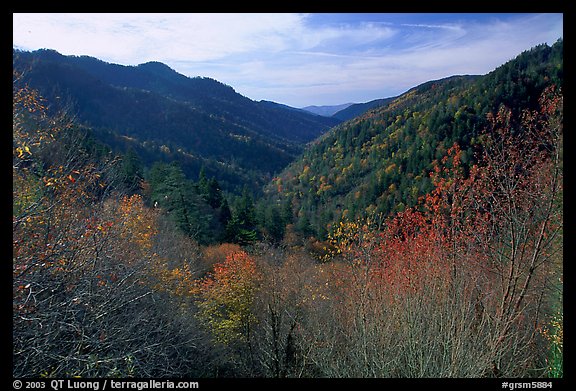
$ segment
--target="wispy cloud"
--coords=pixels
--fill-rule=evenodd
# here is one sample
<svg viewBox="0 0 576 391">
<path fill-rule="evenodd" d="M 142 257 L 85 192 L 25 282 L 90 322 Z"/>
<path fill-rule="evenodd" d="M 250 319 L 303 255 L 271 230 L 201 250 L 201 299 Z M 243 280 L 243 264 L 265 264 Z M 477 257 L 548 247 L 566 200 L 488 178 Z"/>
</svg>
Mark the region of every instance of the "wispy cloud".
<svg viewBox="0 0 576 391">
<path fill-rule="evenodd" d="M 134 65 L 152 60 L 161 61 L 189 76 L 209 76 L 233 86 L 237 91 L 253 99 L 267 99 L 299 107 L 314 104 L 335 104 L 351 101 L 366 101 L 398 94 L 419 83 L 454 74 L 483 74 L 531 47 L 544 42 L 551 43 L 563 35 L 563 16 L 556 14 L 482 15 L 425 15 L 396 17 L 392 15 L 344 15 L 337 21 L 339 15 L 305 14 L 14 14 L 13 45 L 26 50 L 52 48 L 64 54 L 89 55 L 111 62 Z"/>
</svg>

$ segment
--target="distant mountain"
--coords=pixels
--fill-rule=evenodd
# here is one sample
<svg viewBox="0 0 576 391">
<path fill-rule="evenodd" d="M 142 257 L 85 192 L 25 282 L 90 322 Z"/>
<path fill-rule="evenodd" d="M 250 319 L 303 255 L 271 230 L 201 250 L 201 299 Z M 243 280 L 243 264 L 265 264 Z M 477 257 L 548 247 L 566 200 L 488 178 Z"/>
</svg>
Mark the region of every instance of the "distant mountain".
<svg viewBox="0 0 576 391">
<path fill-rule="evenodd" d="M 145 162 L 151 164 L 154 160 L 179 161 L 187 175 L 193 178 L 203 165 L 208 175 L 216 176 L 224 188 L 237 189 L 248 183 L 256 189 L 300 154 L 305 145 L 341 121 L 334 118 L 323 117 L 281 105 L 254 101 L 235 92 L 232 87 L 209 78 L 183 76 L 163 63 L 150 62 L 136 66 L 111 64 L 89 56 L 65 56 L 53 50 L 41 50 L 29 52 L 13 50 L 13 68 L 22 74 L 23 82 L 36 89 L 45 97 L 53 109 L 66 109 L 74 114 L 79 121 L 94 129 L 97 137 L 119 151 L 135 150 Z"/>
<path fill-rule="evenodd" d="M 354 104 L 352 103 L 344 103 L 346 104 L 327 106 L 329 105 L 323 106 L 315 106 L 315 105 L 303 107 L 302 110 L 322 116 L 331 117 L 336 113 Z"/>
<path fill-rule="evenodd" d="M 373 100 L 365 103 L 359 103 L 350 105 L 336 112 L 331 115 L 332 118 L 336 118 L 342 121 L 346 121 L 363 114 L 369 110 L 373 108 L 384 106 L 394 100 L 396 98 L 385 98 Z"/>
<path fill-rule="evenodd" d="M 260 100 L 259 103 L 264 106 L 266 106 L 270 108 L 281 108 L 289 110 L 297 111 L 302 112 L 307 114 L 311 114 L 311 113 L 303 109 L 297 108 L 283 104 L 271 101 L 265 100 Z"/>
<path fill-rule="evenodd" d="M 483 76 L 455 76 L 422 84 L 387 102 L 333 128 L 319 139 L 265 188 L 266 202 L 289 206 L 292 210 L 293 224 L 304 235 L 325 238 L 330 226 L 343 220 L 378 215 L 386 216 L 416 205 L 418 199 L 433 189 L 430 177 L 434 160 L 441 159 L 456 141 L 462 149 L 461 162 L 466 170 L 473 164 L 481 132 L 488 127 L 487 114 L 497 112 L 502 105 L 511 109 L 513 117 L 518 119 L 524 109 L 534 110 L 539 108 L 538 100 L 545 88 L 552 85 L 563 86 L 563 40 L 559 41 L 552 46 L 539 45 Z"/>
</svg>

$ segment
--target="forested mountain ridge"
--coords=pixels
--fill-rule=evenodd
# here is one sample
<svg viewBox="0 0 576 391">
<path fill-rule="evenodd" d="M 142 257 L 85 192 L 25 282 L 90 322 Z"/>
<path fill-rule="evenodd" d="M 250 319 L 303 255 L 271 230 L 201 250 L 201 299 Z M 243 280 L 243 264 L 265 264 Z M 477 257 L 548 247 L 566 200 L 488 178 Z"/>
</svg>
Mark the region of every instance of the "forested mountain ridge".
<svg viewBox="0 0 576 391">
<path fill-rule="evenodd" d="M 338 105 L 327 105 L 319 106 L 313 105 L 304 107 L 301 109 L 318 115 L 330 117 L 339 112 L 355 104 L 353 103 L 346 103 Z"/>
<path fill-rule="evenodd" d="M 14 69 L 22 74 L 22 81 L 40 92 L 50 103 L 54 110 L 67 109 L 80 121 L 93 129 L 100 140 L 123 152 L 129 149 L 135 150 L 143 161 L 150 166 L 155 160 L 179 161 L 188 177 L 196 178 L 202 166 L 228 190 L 240 189 L 247 183 L 255 190 L 302 151 L 304 144 L 314 139 L 340 121 L 276 105 L 253 101 L 235 92 L 233 88 L 212 79 L 199 77 L 189 78 L 158 62 L 150 62 L 136 66 L 113 65 L 88 56 L 64 56 L 52 50 L 40 50 L 33 52 L 23 52 L 14 50 Z"/>
<path fill-rule="evenodd" d="M 406 92 L 384 106 L 370 110 L 364 114 L 337 126 L 314 143 L 302 156 L 283 171 L 267 188 L 268 201 L 291 205 L 294 219 L 301 232 L 324 239 L 335 222 L 370 215 L 387 215 L 415 205 L 419 198 L 433 189 L 429 174 L 433 168 L 433 162 L 442 158 L 453 143 L 457 142 L 462 148 L 462 160 L 465 165 L 472 163 L 479 134 L 488 126 L 487 115 L 498 111 L 501 106 L 509 107 L 516 116 L 526 109 L 535 109 L 541 92 L 549 85 L 561 86 L 563 78 L 563 44 L 561 40 L 552 46 L 541 45 L 529 50 L 484 76 L 457 76 L 425 83 Z"/>
<path fill-rule="evenodd" d="M 346 121 L 361 115 L 370 109 L 378 107 L 383 106 L 395 99 L 394 97 L 378 99 L 363 103 L 359 103 L 353 104 L 336 112 L 331 115 L 331 117 Z"/>
<path fill-rule="evenodd" d="M 223 193 L 215 177 L 200 169 L 197 182 L 186 178 L 180 165 L 157 162 L 143 173 L 134 150 L 122 155 L 95 141 L 91 129 L 65 114 L 48 110 L 49 101 L 23 82 L 23 74 L 13 74 L 12 238 L 13 242 L 12 367 L 13 378 L 193 378 L 359 378 L 487 378 L 563 378 L 563 142 L 562 41 L 552 46 L 540 45 L 483 77 L 454 77 L 422 84 L 384 106 L 339 126 L 316 141 L 303 157 L 272 182 L 265 197 L 257 202 L 246 185 L 240 197 Z M 135 98 L 153 93 L 127 87 Z M 419 190 L 428 191 L 410 208 Z M 165 67 L 150 63 L 156 72 L 166 72 Z M 100 91 L 116 93 L 119 87 L 107 87 Z M 373 218 L 380 209 L 384 218 Z"/>
</svg>

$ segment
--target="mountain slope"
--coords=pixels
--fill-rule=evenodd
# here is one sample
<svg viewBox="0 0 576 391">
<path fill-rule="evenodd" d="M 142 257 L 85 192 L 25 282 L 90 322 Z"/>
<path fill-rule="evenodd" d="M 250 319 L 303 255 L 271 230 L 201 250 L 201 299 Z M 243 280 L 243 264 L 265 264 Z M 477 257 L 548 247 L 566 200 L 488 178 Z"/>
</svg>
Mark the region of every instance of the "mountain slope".
<svg viewBox="0 0 576 391">
<path fill-rule="evenodd" d="M 554 46 L 541 45 L 523 53 L 485 76 L 457 76 L 426 83 L 412 89 L 382 106 L 338 126 L 323 136 L 296 161 L 284 170 L 266 189 L 267 201 L 291 206 L 296 227 L 304 234 L 324 237 L 334 222 L 380 213 L 384 215 L 415 205 L 419 197 L 430 191 L 432 187 L 429 176 L 434 159 L 441 159 L 452 144 L 457 141 L 463 150 L 462 159 L 465 166 L 473 161 L 478 136 L 487 124 L 486 114 L 496 112 L 501 105 L 509 106 L 516 115 L 524 109 L 535 109 L 541 92 L 550 84 L 563 85 L 563 43 L 560 39 Z"/>
<path fill-rule="evenodd" d="M 342 121 L 346 121 L 363 114 L 370 109 L 386 105 L 387 104 L 396 98 L 386 98 L 373 100 L 365 103 L 359 103 L 350 105 L 336 112 L 331 115 L 332 118 L 336 118 Z"/>
<path fill-rule="evenodd" d="M 337 105 L 315 106 L 315 105 L 303 107 L 302 110 L 308 111 L 308 112 L 323 116 L 329 117 L 340 111 L 345 109 L 350 106 L 354 105 L 354 103 L 346 103 L 344 104 Z"/>
<path fill-rule="evenodd" d="M 23 81 L 39 91 L 55 109 L 68 109 L 82 122 L 93 128 L 100 139 L 121 150 L 135 149 L 148 164 L 155 160 L 179 160 L 188 176 L 196 176 L 201 166 L 205 166 L 209 174 L 217 177 L 225 187 L 238 188 L 247 183 L 256 189 L 273 173 L 282 169 L 301 152 L 304 144 L 314 139 L 340 121 L 300 111 L 253 101 L 235 92 L 233 88 L 208 78 L 189 78 L 178 73 L 162 63 L 152 62 L 135 66 L 125 66 L 107 63 L 91 57 L 64 56 L 52 50 L 40 50 L 33 52 L 14 51 L 14 69 L 23 74 Z"/>
</svg>

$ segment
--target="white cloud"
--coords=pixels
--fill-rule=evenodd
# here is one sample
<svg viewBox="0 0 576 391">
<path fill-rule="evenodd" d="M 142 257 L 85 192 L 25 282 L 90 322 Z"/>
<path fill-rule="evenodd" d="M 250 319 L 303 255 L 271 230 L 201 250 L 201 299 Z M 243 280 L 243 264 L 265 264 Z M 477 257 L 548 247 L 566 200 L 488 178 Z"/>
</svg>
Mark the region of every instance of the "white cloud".
<svg viewBox="0 0 576 391">
<path fill-rule="evenodd" d="M 444 22 L 432 15 L 428 23 L 420 18 L 413 23 L 392 23 L 389 16 L 386 22 L 363 21 L 325 22 L 318 15 L 292 14 L 14 14 L 13 45 L 28 50 L 51 48 L 64 54 L 91 55 L 109 62 L 134 65 L 152 60 L 164 62 L 185 75 L 212 77 L 232 86 L 239 92 L 253 99 L 266 99 L 301 107 L 311 104 L 335 104 L 351 101 L 364 101 L 398 94 L 419 83 L 456 74 L 481 74 L 489 71 L 523 51 L 543 42 L 552 43 L 562 35 L 563 15 L 546 14 L 481 17 L 465 17 Z"/>
<path fill-rule="evenodd" d="M 185 59 L 189 61 L 203 61 L 219 59 L 233 54 L 257 50 L 281 50 L 283 43 L 282 37 L 294 29 L 298 29 L 302 16 L 290 14 L 257 14 L 243 15 L 223 14 L 14 14 L 14 44 L 29 49 L 52 48 L 66 54 L 83 54 L 104 57 L 111 61 L 136 64 L 152 59 L 170 61 Z"/>
</svg>

